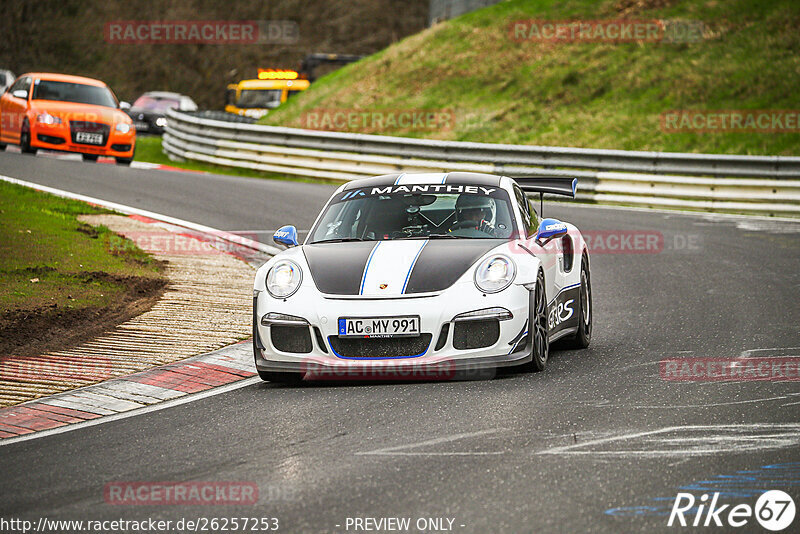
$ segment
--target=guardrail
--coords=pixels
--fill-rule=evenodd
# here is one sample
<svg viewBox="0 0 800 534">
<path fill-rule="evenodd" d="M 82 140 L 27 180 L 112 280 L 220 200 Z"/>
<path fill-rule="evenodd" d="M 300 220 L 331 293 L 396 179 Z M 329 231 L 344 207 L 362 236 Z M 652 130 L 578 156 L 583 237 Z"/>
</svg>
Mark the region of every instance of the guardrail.
<svg viewBox="0 0 800 534">
<path fill-rule="evenodd" d="M 170 110 L 162 145 L 169 158 L 191 160 L 268 172 L 340 181 L 400 171 L 413 172 L 468 171 L 515 176 L 550 175 L 574 176 L 580 178 L 579 199 L 599 202 L 777 215 L 800 215 L 800 157 L 719 155 L 590 149 L 444 141 L 297 129 L 231 122 Z"/>
</svg>

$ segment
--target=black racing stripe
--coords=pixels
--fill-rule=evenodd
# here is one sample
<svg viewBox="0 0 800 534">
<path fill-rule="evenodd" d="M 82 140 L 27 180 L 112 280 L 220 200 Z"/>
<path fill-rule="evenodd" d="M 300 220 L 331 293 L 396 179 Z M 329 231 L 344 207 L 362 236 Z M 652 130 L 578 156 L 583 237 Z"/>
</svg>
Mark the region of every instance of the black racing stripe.
<svg viewBox="0 0 800 534">
<path fill-rule="evenodd" d="M 490 174 L 463 172 L 449 172 L 446 177 L 445 183 L 450 184 L 459 183 L 457 184 L 492 186 L 497 187 L 500 183 L 500 176 Z"/>
<path fill-rule="evenodd" d="M 323 293 L 342 295 L 358 295 L 365 266 L 376 242 L 366 242 L 317 244 L 303 245 L 303 251 L 311 271 L 311 275 L 318 290 Z"/>
<path fill-rule="evenodd" d="M 430 240 L 423 250 L 415 264 L 406 289 L 406 294 L 427 292 L 443 290 L 449 287 L 484 254 L 507 241 L 502 239 L 459 239 L 455 240 Z"/>
<path fill-rule="evenodd" d="M 403 173 L 399 173 L 395 174 L 390 174 L 371 177 L 369 178 L 354 180 L 346 184 L 344 190 L 352 190 L 362 188 L 366 188 L 390 185 L 393 185 L 397 179 Z"/>
</svg>

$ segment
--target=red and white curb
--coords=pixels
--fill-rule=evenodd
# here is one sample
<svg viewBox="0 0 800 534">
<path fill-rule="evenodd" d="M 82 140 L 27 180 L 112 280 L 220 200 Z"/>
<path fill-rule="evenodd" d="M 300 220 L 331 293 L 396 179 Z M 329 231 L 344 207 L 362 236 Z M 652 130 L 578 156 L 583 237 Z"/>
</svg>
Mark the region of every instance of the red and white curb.
<svg viewBox="0 0 800 534">
<path fill-rule="evenodd" d="M 211 352 L 169 364 L 5 408 L 0 408 L 0 446 L 139 415 L 220 394 L 259 382 L 252 358 L 252 342 L 245 341 Z M 234 234 L 176 218 L 0 175 L 0 180 L 71 199 L 83 201 L 128 215 L 138 220 L 162 227 L 174 233 L 184 234 L 204 240 L 220 240 L 236 245 L 229 252 L 237 256 L 246 249 L 271 255 L 281 251 L 277 248 Z"/>
<path fill-rule="evenodd" d="M 0 446 L 20 441 L 75 429 L 82 427 L 148 412 L 155 408 L 161 409 L 247 386 L 258 381 L 252 360 L 252 342 L 246 341 L 213 352 L 67 392 L 0 409 Z"/>
</svg>

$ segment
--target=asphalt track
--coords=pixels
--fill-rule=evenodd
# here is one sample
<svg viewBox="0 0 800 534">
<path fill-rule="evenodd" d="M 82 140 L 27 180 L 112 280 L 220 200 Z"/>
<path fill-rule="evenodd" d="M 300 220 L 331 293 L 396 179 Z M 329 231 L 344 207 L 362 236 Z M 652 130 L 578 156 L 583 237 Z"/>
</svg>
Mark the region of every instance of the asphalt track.
<svg viewBox="0 0 800 534">
<path fill-rule="evenodd" d="M 290 387 L 260 383 L 171 408 L 0 448 L 0 518 L 171 519 L 206 517 L 277 517 L 284 532 L 355 532 L 347 517 L 396 517 L 453 519 L 453 532 L 666 532 L 667 515 L 677 491 L 709 492 L 728 487 L 725 503 L 755 503 L 753 488 L 783 489 L 800 504 L 800 466 L 763 467 L 800 461 L 800 383 L 796 381 L 679 382 L 662 380 L 658 361 L 672 357 L 800 356 L 800 223 L 599 208 L 560 204 L 545 207 L 545 213 L 573 222 L 584 232 L 650 231 L 663 234 L 663 248 L 653 253 L 592 253 L 595 333 L 589 350 L 553 352 L 547 372 L 477 381 L 335 385 Z M 290 222 L 306 230 L 333 187 L 314 184 L 141 170 L 0 152 L 0 174 L 113 201 L 232 231 L 272 230 Z M 259 485 L 259 503 L 247 506 L 131 506 L 106 504 L 104 485 L 121 481 L 245 481 Z M 749 470 L 749 478 L 726 478 Z M 759 530 L 753 519 L 746 531 Z"/>
</svg>

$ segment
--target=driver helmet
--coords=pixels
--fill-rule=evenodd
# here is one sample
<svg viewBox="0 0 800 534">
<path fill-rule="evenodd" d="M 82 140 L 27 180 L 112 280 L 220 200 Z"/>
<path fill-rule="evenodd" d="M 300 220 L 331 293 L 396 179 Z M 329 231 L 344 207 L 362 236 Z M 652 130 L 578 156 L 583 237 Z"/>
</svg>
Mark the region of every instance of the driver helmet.
<svg viewBox="0 0 800 534">
<path fill-rule="evenodd" d="M 490 224 L 494 222 L 496 208 L 494 199 L 488 196 L 469 194 L 461 194 L 456 201 L 456 217 L 459 222 L 466 221 L 479 221 L 484 220 Z"/>
</svg>

